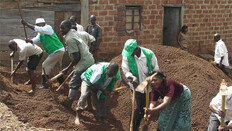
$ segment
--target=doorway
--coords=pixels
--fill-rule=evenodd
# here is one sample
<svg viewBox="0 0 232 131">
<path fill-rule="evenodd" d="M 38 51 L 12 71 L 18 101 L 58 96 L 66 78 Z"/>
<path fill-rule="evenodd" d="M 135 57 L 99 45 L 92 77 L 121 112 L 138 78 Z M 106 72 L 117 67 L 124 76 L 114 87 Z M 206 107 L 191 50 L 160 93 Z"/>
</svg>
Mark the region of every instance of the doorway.
<svg viewBox="0 0 232 131">
<path fill-rule="evenodd" d="M 163 26 L 163 45 L 173 46 L 178 47 L 177 39 L 179 31 L 180 31 L 182 19 L 181 14 L 181 7 L 171 7 L 165 6 L 164 9 Z"/>
</svg>

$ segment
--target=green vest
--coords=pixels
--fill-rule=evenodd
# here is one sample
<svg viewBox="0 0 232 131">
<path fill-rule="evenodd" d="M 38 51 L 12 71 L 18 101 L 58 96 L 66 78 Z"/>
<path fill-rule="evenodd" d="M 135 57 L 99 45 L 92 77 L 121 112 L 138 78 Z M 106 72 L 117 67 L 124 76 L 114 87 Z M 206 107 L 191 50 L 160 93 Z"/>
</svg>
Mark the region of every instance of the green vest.
<svg viewBox="0 0 232 131">
<path fill-rule="evenodd" d="M 100 62 L 93 65 L 95 65 L 99 64 L 103 70 L 103 74 L 102 72 L 101 77 L 95 84 L 97 84 L 99 86 L 101 86 L 104 82 L 104 80 L 106 76 L 107 68 L 109 65 L 109 63 L 107 62 Z M 120 71 L 119 69 L 116 75 L 117 76 L 114 76 L 110 83 L 105 89 L 105 90 L 110 91 L 112 91 L 114 87 L 115 84 L 120 77 Z M 93 71 L 93 67 L 94 68 L 92 65 L 91 67 L 87 69 L 84 73 L 84 75 L 87 81 L 85 81 L 89 84 L 90 83 L 90 79 L 92 75 Z M 105 98 L 106 96 L 102 93 L 100 97 L 101 98 Z M 92 88 L 94 88 L 93 86 Z"/>
<path fill-rule="evenodd" d="M 40 33 L 40 40 L 41 42 L 44 47 L 44 48 L 48 54 L 50 54 L 56 50 L 60 49 L 60 48 L 64 47 L 62 43 L 61 41 L 60 43 L 60 41 L 56 34 L 54 32 L 52 35 L 48 35 Z"/>
<path fill-rule="evenodd" d="M 129 68 L 132 74 L 139 80 L 138 70 L 137 69 L 137 65 L 135 61 L 135 58 L 131 56 L 129 57 L 127 57 L 129 65 Z M 153 71 L 153 68 L 151 64 L 151 59 L 154 54 L 151 50 L 141 47 L 140 47 L 147 59 L 147 64 L 149 73 L 151 71 Z"/>
</svg>

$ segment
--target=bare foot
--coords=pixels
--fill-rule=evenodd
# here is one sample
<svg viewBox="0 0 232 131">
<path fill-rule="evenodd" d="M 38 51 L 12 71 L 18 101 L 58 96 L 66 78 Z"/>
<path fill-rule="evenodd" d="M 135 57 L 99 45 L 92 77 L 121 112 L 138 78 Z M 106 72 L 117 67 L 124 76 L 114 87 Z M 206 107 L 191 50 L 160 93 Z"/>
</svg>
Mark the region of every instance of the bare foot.
<svg viewBox="0 0 232 131">
<path fill-rule="evenodd" d="M 31 90 L 27 93 L 32 94 L 34 93 L 34 90 Z"/>
<path fill-rule="evenodd" d="M 79 117 L 79 116 L 78 112 L 75 119 L 75 124 L 79 126 L 80 125 L 81 125 Z"/>
</svg>

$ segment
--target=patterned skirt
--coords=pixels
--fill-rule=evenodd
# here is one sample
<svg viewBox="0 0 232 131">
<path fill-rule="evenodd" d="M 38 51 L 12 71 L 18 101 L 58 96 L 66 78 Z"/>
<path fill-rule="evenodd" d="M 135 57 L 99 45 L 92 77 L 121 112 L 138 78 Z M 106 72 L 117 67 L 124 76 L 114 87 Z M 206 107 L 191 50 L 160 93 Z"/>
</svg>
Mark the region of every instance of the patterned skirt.
<svg viewBox="0 0 232 131">
<path fill-rule="evenodd" d="M 182 85 L 184 86 L 184 90 L 180 97 L 177 98 L 173 100 L 171 100 L 170 104 L 165 109 L 161 111 L 158 121 L 158 130 L 163 131 L 191 131 L 191 93 L 189 89 L 186 86 Z"/>
</svg>

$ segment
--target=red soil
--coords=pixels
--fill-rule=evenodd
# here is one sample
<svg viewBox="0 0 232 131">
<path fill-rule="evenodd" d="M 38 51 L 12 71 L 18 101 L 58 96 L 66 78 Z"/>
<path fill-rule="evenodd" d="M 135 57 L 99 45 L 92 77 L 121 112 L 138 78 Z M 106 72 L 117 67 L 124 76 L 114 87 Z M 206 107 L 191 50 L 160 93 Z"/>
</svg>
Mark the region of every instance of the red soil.
<svg viewBox="0 0 232 131">
<path fill-rule="evenodd" d="M 36 127 L 42 127 L 50 129 L 84 130 L 129 130 L 129 117 L 131 109 L 130 90 L 126 89 L 120 91 L 112 96 L 107 98 L 107 117 L 110 123 L 104 124 L 97 121 L 94 117 L 94 112 L 90 112 L 86 111 L 82 113 L 82 117 L 81 121 L 84 125 L 78 127 L 74 125 L 75 112 L 76 102 L 72 105 L 72 109 L 68 109 L 60 103 L 65 104 L 67 99 L 66 97 L 68 92 L 68 85 L 65 85 L 63 89 L 58 92 L 55 91 L 57 84 L 55 84 L 49 89 L 40 90 L 36 91 L 34 95 L 30 95 L 26 92 L 30 90 L 30 86 L 22 85 L 28 79 L 24 69 L 19 70 L 15 77 L 15 84 L 11 84 L 9 77 L 10 74 L 8 66 L 1 65 L 0 68 L 0 102 L 7 104 L 14 114 L 18 116 L 20 121 L 27 122 Z M 210 113 L 208 106 L 211 99 L 215 96 L 218 91 L 221 80 L 225 79 L 230 85 L 232 81 L 220 70 L 216 68 L 208 62 L 204 60 L 179 49 L 173 47 L 154 45 L 146 48 L 153 50 L 157 57 L 160 69 L 164 71 L 168 78 L 174 79 L 184 84 L 190 88 L 192 95 L 192 130 L 206 130 Z M 149 126 L 149 130 L 156 130 L 156 123 L 151 122 Z M 111 60 L 113 62 L 121 63 L 121 55 Z M 40 81 L 40 68 L 36 73 L 38 77 L 38 85 Z M 141 129 L 144 125 L 142 121 Z M 120 86 L 118 83 L 116 87 Z"/>
</svg>

